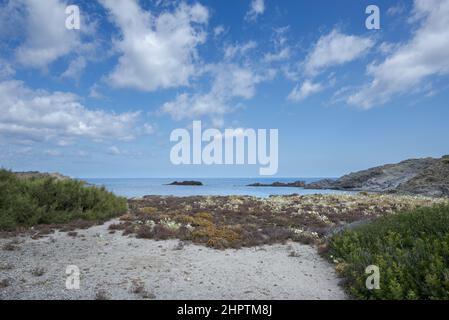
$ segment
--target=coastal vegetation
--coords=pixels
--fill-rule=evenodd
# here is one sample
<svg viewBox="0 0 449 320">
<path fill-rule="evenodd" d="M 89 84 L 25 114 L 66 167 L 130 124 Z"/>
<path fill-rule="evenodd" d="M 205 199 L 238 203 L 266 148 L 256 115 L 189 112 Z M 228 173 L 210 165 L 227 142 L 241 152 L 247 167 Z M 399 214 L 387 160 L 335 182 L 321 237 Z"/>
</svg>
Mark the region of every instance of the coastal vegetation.
<svg viewBox="0 0 449 320">
<path fill-rule="evenodd" d="M 285 196 L 274 196 L 267 198 L 259 198 L 244 196 L 179 197 L 147 196 L 141 199 L 129 200 L 129 213 L 121 217 L 121 222 L 111 225 L 112 230 L 123 230 L 125 235 L 133 235 L 139 238 L 146 238 L 159 240 L 174 239 L 189 241 L 218 249 L 248 247 L 283 242 L 290 240 L 306 243 L 320 244 L 326 237 L 356 223 L 366 222 L 378 217 L 390 215 L 397 211 L 441 203 L 449 203 L 444 199 L 436 199 L 423 197 L 369 194 L 339 195 L 316 195 L 302 196 L 297 195 Z"/>
<path fill-rule="evenodd" d="M 330 241 L 328 255 L 331 260 L 336 263 L 336 269 L 344 278 L 344 284 L 348 291 L 353 297 L 361 299 L 449 299 L 449 205 L 437 205 L 432 207 L 423 207 L 404 211 L 394 215 L 382 217 L 371 223 L 345 232 L 336 236 Z M 379 269 L 380 289 L 368 290 L 365 284 L 367 277 L 365 268 L 370 265 L 376 265 Z"/>
<path fill-rule="evenodd" d="M 102 188 L 90 186 L 81 181 L 69 179 L 59 179 L 49 176 L 37 176 L 29 178 L 20 177 L 9 171 L 1 169 L 0 174 L 0 230 L 13 230 L 23 227 L 28 227 L 45 224 L 59 224 L 68 223 L 76 220 L 91 221 L 104 221 L 126 212 L 127 208 L 126 198 L 118 197 Z"/>
</svg>

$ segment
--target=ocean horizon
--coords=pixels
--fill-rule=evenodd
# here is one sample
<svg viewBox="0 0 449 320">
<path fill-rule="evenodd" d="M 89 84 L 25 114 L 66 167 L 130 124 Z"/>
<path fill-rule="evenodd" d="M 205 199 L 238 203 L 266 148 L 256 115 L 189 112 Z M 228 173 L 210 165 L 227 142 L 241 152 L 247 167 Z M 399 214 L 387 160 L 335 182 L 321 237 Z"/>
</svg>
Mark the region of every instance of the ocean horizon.
<svg viewBox="0 0 449 320">
<path fill-rule="evenodd" d="M 313 194 L 327 194 L 332 193 L 337 194 L 352 192 L 333 190 L 321 190 L 307 189 L 296 187 L 253 187 L 247 186 L 248 184 L 259 183 L 269 184 L 275 182 L 282 182 L 286 183 L 298 181 L 303 181 L 307 183 L 314 182 L 325 178 L 84 178 L 83 180 L 93 185 L 99 186 L 103 186 L 108 190 L 118 195 L 128 197 L 141 197 L 147 195 L 178 196 L 218 196 L 239 195 L 261 197 L 268 197 L 271 195 L 283 195 L 298 194 L 302 195 Z M 193 180 L 202 182 L 204 186 L 183 186 L 167 185 L 174 181 L 186 181 Z"/>
</svg>

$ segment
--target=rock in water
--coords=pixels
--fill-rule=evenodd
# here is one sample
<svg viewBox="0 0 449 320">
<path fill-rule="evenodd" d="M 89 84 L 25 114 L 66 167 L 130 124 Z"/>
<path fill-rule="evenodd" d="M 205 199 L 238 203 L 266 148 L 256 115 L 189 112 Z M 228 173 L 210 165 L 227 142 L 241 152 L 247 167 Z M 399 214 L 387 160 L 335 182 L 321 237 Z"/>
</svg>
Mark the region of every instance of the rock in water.
<svg viewBox="0 0 449 320">
<path fill-rule="evenodd" d="M 201 186 L 203 185 L 202 182 L 198 181 L 175 181 L 167 185 L 184 186 Z"/>
<path fill-rule="evenodd" d="M 268 184 L 259 183 L 255 183 L 247 185 L 247 186 L 254 187 L 301 187 L 301 188 L 305 186 L 306 185 L 305 182 L 301 181 L 294 181 L 296 182 L 287 183 L 279 182 L 275 182 Z"/>
</svg>

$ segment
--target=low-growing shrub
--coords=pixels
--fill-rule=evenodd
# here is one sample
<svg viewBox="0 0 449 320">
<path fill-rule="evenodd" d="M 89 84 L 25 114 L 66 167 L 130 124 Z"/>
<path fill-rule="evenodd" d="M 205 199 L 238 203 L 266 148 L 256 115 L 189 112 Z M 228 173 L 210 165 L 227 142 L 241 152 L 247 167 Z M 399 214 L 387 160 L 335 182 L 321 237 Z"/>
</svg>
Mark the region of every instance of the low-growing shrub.
<svg viewBox="0 0 449 320">
<path fill-rule="evenodd" d="M 25 179 L 16 177 L 16 175 L 6 170 L 0 170 L 0 230 L 12 230 L 18 227 L 28 227 L 41 224 L 56 224 L 67 223 L 75 220 L 102 221 L 127 212 L 126 198 L 118 197 L 102 188 L 87 186 L 84 182 L 76 180 L 58 180 L 50 177 Z"/>
<path fill-rule="evenodd" d="M 345 279 L 345 284 L 348 290 L 355 298 L 368 299 L 449 299 L 449 205 L 440 205 L 429 208 L 420 208 L 377 219 L 373 222 L 336 236 L 330 241 L 328 255 L 337 265 L 337 270 Z M 380 275 L 380 289 L 368 290 L 365 283 L 368 275 L 364 272 L 368 265 L 375 265 L 379 267 Z"/>
</svg>

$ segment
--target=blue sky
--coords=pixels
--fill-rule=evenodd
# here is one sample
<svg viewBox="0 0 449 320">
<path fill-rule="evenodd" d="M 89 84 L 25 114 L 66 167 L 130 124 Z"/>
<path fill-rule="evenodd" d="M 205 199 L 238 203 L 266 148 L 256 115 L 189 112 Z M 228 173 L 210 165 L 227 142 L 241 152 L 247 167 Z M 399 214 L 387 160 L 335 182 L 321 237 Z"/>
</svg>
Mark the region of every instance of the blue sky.
<svg viewBox="0 0 449 320">
<path fill-rule="evenodd" d="M 170 161 L 170 132 L 177 128 L 190 128 L 193 120 L 202 120 L 204 128 L 274 128 L 279 130 L 279 177 L 318 177 L 335 176 L 381 164 L 396 162 L 409 158 L 432 156 L 438 157 L 449 153 L 449 77 L 449 1 L 437 0 L 403 1 L 356 1 L 256 0 L 172 1 L 102 0 L 94 1 L 34 0 L 0 0 L 0 166 L 14 170 L 56 171 L 76 177 L 255 177 L 260 166 L 173 166 Z M 72 4 L 79 5 L 81 16 L 80 30 L 67 30 L 65 7 Z M 380 7 L 380 30 L 367 30 L 365 8 L 371 3 Z"/>
</svg>

